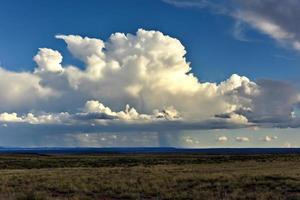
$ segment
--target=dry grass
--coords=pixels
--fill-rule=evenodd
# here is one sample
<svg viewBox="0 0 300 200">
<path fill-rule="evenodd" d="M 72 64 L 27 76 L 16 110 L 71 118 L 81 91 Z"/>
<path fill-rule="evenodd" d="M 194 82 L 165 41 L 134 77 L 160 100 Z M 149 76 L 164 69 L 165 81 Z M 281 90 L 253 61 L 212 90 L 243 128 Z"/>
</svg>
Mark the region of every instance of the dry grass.
<svg viewBox="0 0 300 200">
<path fill-rule="evenodd" d="M 84 155 L 62 156 L 0 155 L 0 166 L 4 166 L 0 172 L 0 199 L 102 199 L 230 199 L 300 199 L 300 155 L 230 156 L 213 156 L 196 154 L 180 155 L 168 154 L 170 155 Z M 23 169 L 22 162 L 26 166 L 32 169 Z"/>
</svg>

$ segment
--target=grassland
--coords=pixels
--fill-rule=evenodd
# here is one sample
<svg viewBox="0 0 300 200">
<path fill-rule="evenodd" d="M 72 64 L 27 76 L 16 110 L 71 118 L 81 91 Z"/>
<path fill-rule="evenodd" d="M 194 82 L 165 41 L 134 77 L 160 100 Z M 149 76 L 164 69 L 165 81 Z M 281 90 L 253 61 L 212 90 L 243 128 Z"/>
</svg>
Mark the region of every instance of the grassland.
<svg viewBox="0 0 300 200">
<path fill-rule="evenodd" d="M 58 199 L 62 200 L 69 199 L 73 200 L 82 199 L 178 199 L 276 199 L 300 199 L 300 155 L 214 155 L 192 154 L 130 154 L 58 155 L 44 155 L 0 154 L 0 199 Z"/>
</svg>

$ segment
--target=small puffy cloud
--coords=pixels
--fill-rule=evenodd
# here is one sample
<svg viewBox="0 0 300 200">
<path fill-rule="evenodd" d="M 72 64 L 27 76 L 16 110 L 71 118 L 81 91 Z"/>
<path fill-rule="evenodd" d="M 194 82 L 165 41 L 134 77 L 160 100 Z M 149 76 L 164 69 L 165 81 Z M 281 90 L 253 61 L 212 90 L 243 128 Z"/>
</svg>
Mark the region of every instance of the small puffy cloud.
<svg viewBox="0 0 300 200">
<path fill-rule="evenodd" d="M 194 140 L 192 138 L 188 137 L 187 138 L 186 137 L 184 141 L 187 143 L 189 143 L 193 144 L 194 142 Z"/>
<path fill-rule="evenodd" d="M 228 138 L 225 136 L 221 136 L 217 138 L 217 142 L 218 141 L 223 143 L 228 141 Z"/>
<path fill-rule="evenodd" d="M 265 136 L 265 137 L 261 139 L 266 142 L 270 142 L 279 138 L 276 136 L 267 136 L 269 135 Z"/>
<path fill-rule="evenodd" d="M 199 140 L 188 136 L 189 137 L 184 137 L 183 140 L 185 144 L 190 146 L 193 147 L 197 147 L 200 143 L 200 141 Z"/>
<path fill-rule="evenodd" d="M 269 136 L 265 136 L 263 139 L 263 141 L 264 141 L 268 142 L 272 140 L 273 139 Z"/>
<path fill-rule="evenodd" d="M 235 140 L 238 142 L 249 142 L 250 140 L 248 137 L 240 136 L 236 137 L 235 136 Z"/>
</svg>

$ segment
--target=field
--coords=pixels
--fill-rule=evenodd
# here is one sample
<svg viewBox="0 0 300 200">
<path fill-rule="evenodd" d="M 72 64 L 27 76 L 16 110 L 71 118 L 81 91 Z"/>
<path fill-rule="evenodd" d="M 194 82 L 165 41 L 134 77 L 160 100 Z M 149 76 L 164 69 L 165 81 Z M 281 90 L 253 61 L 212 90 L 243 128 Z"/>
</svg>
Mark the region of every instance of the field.
<svg viewBox="0 0 300 200">
<path fill-rule="evenodd" d="M 172 153 L 168 154 L 98 154 L 64 155 L 14 154 L 0 154 L 0 199 L 59 199 L 63 200 L 68 199 L 76 200 L 87 199 L 151 199 L 155 200 L 164 199 L 270 199 L 300 199 L 300 155 L 295 154 L 283 155 L 216 155 Z"/>
</svg>

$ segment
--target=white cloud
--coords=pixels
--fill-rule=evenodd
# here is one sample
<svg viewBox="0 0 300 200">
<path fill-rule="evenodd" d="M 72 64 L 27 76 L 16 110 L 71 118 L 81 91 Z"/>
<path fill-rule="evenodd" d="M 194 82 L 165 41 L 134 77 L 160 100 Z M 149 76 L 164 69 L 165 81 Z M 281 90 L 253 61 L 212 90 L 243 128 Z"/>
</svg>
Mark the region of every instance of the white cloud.
<svg viewBox="0 0 300 200">
<path fill-rule="evenodd" d="M 36 72 L 45 72 L 43 71 L 52 72 L 62 72 L 63 70 L 61 63 L 63 58 L 61 54 L 57 51 L 51 49 L 45 48 L 40 48 L 38 53 L 35 57 L 34 55 L 34 60 L 37 64 L 38 66 L 36 70 Z"/>
<path fill-rule="evenodd" d="M 275 140 L 273 139 L 278 139 L 278 136 L 271 136 L 272 139 Z"/>
<path fill-rule="evenodd" d="M 139 114 L 136 110 L 135 108 L 131 107 L 127 104 L 124 111 L 115 112 L 113 111 L 108 107 L 107 107 L 100 102 L 98 101 L 92 100 L 86 102 L 84 109 L 87 113 L 99 113 L 104 115 L 102 116 L 106 119 L 115 119 L 113 118 L 124 120 L 149 120 L 154 119 L 159 117 L 155 116 L 157 115 L 153 116 L 145 114 Z M 163 118 L 167 118 L 165 117 L 163 116 Z M 176 112 L 176 111 L 177 110 L 173 111 Z"/>
<path fill-rule="evenodd" d="M 163 34 L 158 31 L 147 31 L 140 28 L 136 35 L 117 33 L 111 35 L 110 39 L 106 42 L 96 39 L 71 35 L 67 36 L 60 35 L 56 37 L 65 40 L 70 51 L 78 58 L 86 62 L 86 68 L 82 70 L 74 66 L 61 66 L 62 57 L 59 52 L 50 49 L 42 48 L 34 59 L 39 67 L 35 70 L 42 73 L 28 74 L 24 81 L 37 79 L 35 89 L 40 87 L 39 91 L 49 94 L 60 94 L 59 98 L 53 99 L 47 109 L 51 111 L 49 107 L 67 107 L 74 110 L 77 101 L 77 106 L 90 99 L 100 100 L 114 109 L 119 110 L 129 104 L 141 112 L 150 113 L 155 109 L 168 110 L 167 115 L 172 115 L 172 107 L 181 113 L 182 117 L 186 119 L 201 120 L 209 119 L 216 114 L 229 113 L 239 109 L 244 109 L 250 106 L 247 96 L 255 95 L 257 88 L 256 84 L 245 77 L 233 75 L 227 80 L 219 84 L 206 82 L 202 83 L 190 72 L 191 68 L 185 58 L 186 50 L 179 40 Z M 35 108 L 34 104 L 31 109 L 42 109 L 41 100 Z M 30 91 L 30 96 L 35 99 L 37 95 Z M 75 102 L 70 105 L 69 101 Z M 60 72 L 55 74 L 52 72 Z"/>
<path fill-rule="evenodd" d="M 22 121 L 22 118 L 19 118 L 17 115 L 17 113 L 9 113 L 5 112 L 5 113 L 0 114 L 0 121 L 5 122 L 18 122 Z"/>
<path fill-rule="evenodd" d="M 239 136 L 235 138 L 236 141 L 241 142 L 248 142 L 251 140 L 247 137 Z"/>
<path fill-rule="evenodd" d="M 166 35 L 158 31 L 147 31 L 140 28 L 135 35 L 119 33 L 112 34 L 107 42 L 97 39 L 71 35 L 60 35 L 56 37 L 65 41 L 72 54 L 85 63 L 85 69 L 70 65 L 62 66 L 62 55 L 57 51 L 42 47 L 34 58 L 38 67 L 32 72 L 11 72 L 0 68 L 0 113 L 21 113 L 16 116 L 20 121 L 32 124 L 88 123 L 98 125 L 104 121 L 134 122 L 155 123 L 163 121 L 170 126 L 181 126 L 187 129 L 232 128 L 257 125 L 276 122 L 280 119 L 297 120 L 286 116 L 291 116 L 291 109 L 299 100 L 299 93 L 288 85 L 280 82 L 264 81 L 256 83 L 243 76 L 235 74 L 220 83 L 202 82 L 192 74 L 190 64 L 185 58 L 186 50 L 179 40 Z M 77 111 L 84 105 L 81 113 Z M 173 124 L 174 120 L 181 123 Z M 282 88 L 275 91 L 274 88 Z"/>
<path fill-rule="evenodd" d="M 118 120 L 130 122 L 130 121 L 143 122 L 147 123 L 152 121 L 173 120 L 180 120 L 178 111 L 176 111 L 173 107 L 169 107 L 164 110 L 160 111 L 156 109 L 153 112 L 153 114 L 142 114 L 138 113 L 135 109 L 127 104 L 124 110 L 117 112 L 113 111 L 108 107 L 102 104 L 100 101 L 91 100 L 86 102 L 83 108 L 83 112 L 73 113 L 75 114 L 70 114 L 67 112 L 57 113 L 37 114 L 29 113 L 26 115 L 18 116 L 18 113 L 9 113 L 5 112 L 0 114 L 0 122 L 20 122 L 32 124 L 74 124 L 82 122 L 92 124 L 93 127 L 95 122 L 101 125 L 103 121 Z"/>
<path fill-rule="evenodd" d="M 66 112 L 62 113 L 54 114 L 44 114 L 36 116 L 34 114 L 30 113 L 26 114 L 28 115 L 24 117 L 24 122 L 27 122 L 33 124 L 52 124 L 69 123 L 70 121 L 70 114 Z"/>
<path fill-rule="evenodd" d="M 56 124 L 65 123 L 71 120 L 70 117 L 71 116 L 67 113 L 49 114 L 35 115 L 31 113 L 26 114 L 28 115 L 18 116 L 18 114 L 16 113 L 9 113 L 5 112 L 0 114 L 0 122 L 11 122 L 9 123 L 18 122 L 34 124 Z"/>
<path fill-rule="evenodd" d="M 105 57 L 105 53 L 102 51 L 105 46 L 104 42 L 102 40 L 98 39 L 85 37 L 83 39 L 81 36 L 75 35 L 57 35 L 55 38 L 64 40 L 67 44 L 70 51 L 75 57 L 83 61 L 87 64 L 92 64 L 95 62 L 101 62 Z"/>
<path fill-rule="evenodd" d="M 241 124 L 246 124 L 248 123 L 248 119 L 244 116 L 239 114 L 232 113 L 230 116 L 229 121 L 234 123 Z"/>
<path fill-rule="evenodd" d="M 198 139 L 194 138 L 187 136 L 189 137 L 184 137 L 183 140 L 185 144 L 183 145 L 186 145 L 190 147 L 193 147 L 194 148 L 199 146 L 200 142 Z"/>
<path fill-rule="evenodd" d="M 223 142 L 223 143 L 228 141 L 228 138 L 225 136 L 221 136 L 217 138 L 217 141 L 222 142 Z"/>
<path fill-rule="evenodd" d="M 262 139 L 267 142 L 268 142 L 272 140 L 273 139 L 269 136 L 266 136 Z"/>
<path fill-rule="evenodd" d="M 185 142 L 188 143 L 189 143 L 193 144 L 194 142 L 192 138 L 188 137 L 186 139 L 185 137 Z"/>
<path fill-rule="evenodd" d="M 266 142 L 270 142 L 279 138 L 276 136 L 267 136 L 269 135 L 265 136 L 265 137 L 261 139 Z"/>
<path fill-rule="evenodd" d="M 41 78 L 34 74 L 27 72 L 12 72 L 4 69 L 0 67 L 0 111 L 4 111 L 24 109 L 31 109 L 37 104 L 42 101 L 47 101 L 60 95 L 56 91 L 49 87 L 40 84 Z"/>
<path fill-rule="evenodd" d="M 251 91 L 255 89 L 255 83 L 251 82 L 245 77 L 234 75 L 227 81 L 223 82 L 219 86 L 214 83 L 200 83 L 194 75 L 189 73 L 190 69 L 189 63 L 187 63 L 184 56 L 186 52 L 181 43 L 176 39 L 166 36 L 159 32 L 155 31 L 147 31 L 140 29 L 136 35 L 116 33 L 111 36 L 109 41 L 105 43 L 105 55 L 100 55 L 99 49 L 104 48 L 103 43 L 99 44 L 96 52 L 90 51 L 86 59 L 97 55 L 96 61 L 88 65 L 85 71 L 73 68 L 66 69 L 66 75 L 72 87 L 87 93 L 93 92 L 94 98 L 100 98 L 105 102 L 117 101 L 122 103 L 126 101 L 143 112 L 152 112 L 153 109 L 162 109 L 167 106 L 172 106 L 180 111 L 185 117 L 198 118 L 204 119 L 213 116 L 217 113 L 229 112 L 242 105 L 230 105 L 237 103 L 226 99 L 227 93 L 237 89 Z M 73 38 L 75 36 L 63 36 L 70 47 L 72 44 L 73 40 L 68 40 L 69 37 Z M 86 38 L 77 37 L 76 44 L 81 44 Z M 76 46 L 71 49 L 76 52 L 76 47 L 81 50 L 81 46 Z M 111 104 L 113 108 L 120 109 L 121 107 Z M 197 106 L 202 108 L 201 112 L 197 109 L 193 109 Z M 208 108 L 208 104 L 215 105 Z M 233 99 L 239 100 L 238 96 Z M 181 100 L 186 98 L 186 102 Z"/>
<path fill-rule="evenodd" d="M 251 126 L 254 130 L 264 126 L 271 127 L 299 127 L 300 121 L 292 110 L 299 101 L 299 91 L 288 84 L 279 81 L 263 80 L 254 82 L 245 77 L 234 74 L 227 79 L 219 83 L 205 82 L 191 73 L 191 64 L 185 59 L 186 51 L 180 41 L 157 31 L 148 31 L 141 29 L 135 34 L 114 33 L 106 42 L 99 39 L 70 35 L 60 35 L 56 37 L 66 42 L 71 53 L 86 64 L 83 69 L 73 65 L 62 65 L 63 57 L 58 51 L 42 47 L 34 58 L 37 68 L 31 72 L 13 72 L 0 67 L 0 121 L 4 130 L 12 132 L 14 129 L 21 132 L 52 133 L 75 134 L 85 132 L 79 136 L 74 136 L 74 141 L 81 141 L 83 145 L 87 144 L 96 145 L 116 139 L 105 136 L 91 136 L 90 133 L 107 132 L 139 132 L 155 133 L 166 132 L 173 137 L 173 133 L 182 130 L 238 128 Z M 285 40 L 291 37 L 271 26 L 270 30 L 277 32 L 277 37 Z M 185 142 L 198 146 L 200 141 L 192 138 L 186 138 Z M 249 137 L 236 137 L 235 141 L 249 142 Z M 228 140 L 225 135 L 216 139 L 222 143 Z M 275 136 L 265 136 L 265 141 L 276 140 Z M 27 128 L 24 132 L 23 127 Z"/>
</svg>

